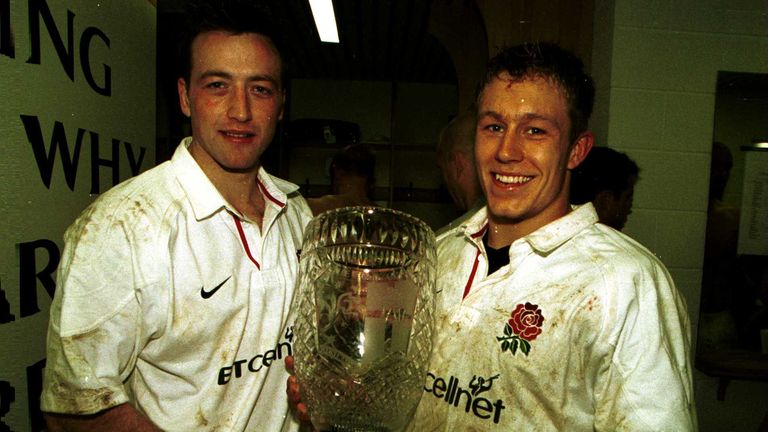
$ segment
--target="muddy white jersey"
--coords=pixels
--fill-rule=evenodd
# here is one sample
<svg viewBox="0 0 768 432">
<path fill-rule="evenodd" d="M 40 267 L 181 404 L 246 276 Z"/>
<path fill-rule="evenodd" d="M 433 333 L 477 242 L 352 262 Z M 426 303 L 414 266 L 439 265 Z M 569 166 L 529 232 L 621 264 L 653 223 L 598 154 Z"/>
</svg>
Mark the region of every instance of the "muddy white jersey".
<svg viewBox="0 0 768 432">
<path fill-rule="evenodd" d="M 691 380 L 690 345 L 690 323 L 684 303 L 662 263 L 641 245 L 617 231 L 598 223 L 593 206 L 588 203 L 510 245 L 509 263 L 487 276 L 488 262 L 482 239 L 487 227 L 486 209 L 481 209 L 465 223 L 438 238 L 438 280 L 436 338 L 420 404 L 410 429 L 416 431 L 497 431 L 691 430 L 696 428 Z"/>
<path fill-rule="evenodd" d="M 128 401 L 164 431 L 214 430 L 223 431 L 299 429 L 289 412 L 285 389 L 287 375 L 282 358 L 292 353 L 292 323 L 288 320 L 303 232 L 312 215 L 296 186 L 259 170 L 258 183 L 266 204 L 261 227 L 239 214 L 221 195 L 188 152 L 189 137 L 177 149 L 171 160 L 112 188 L 86 209 L 65 234 L 65 246 L 57 277 L 57 288 L 51 308 L 42 407 L 44 412 L 91 414 Z"/>
</svg>

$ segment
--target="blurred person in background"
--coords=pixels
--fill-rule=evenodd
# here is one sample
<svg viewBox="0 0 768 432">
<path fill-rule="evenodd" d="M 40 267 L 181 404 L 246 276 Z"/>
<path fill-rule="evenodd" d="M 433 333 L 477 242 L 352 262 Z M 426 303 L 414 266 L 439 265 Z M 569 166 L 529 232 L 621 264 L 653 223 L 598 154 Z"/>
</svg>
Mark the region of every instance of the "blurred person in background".
<svg viewBox="0 0 768 432">
<path fill-rule="evenodd" d="M 373 206 L 378 205 L 372 200 L 375 186 L 375 168 L 376 160 L 375 156 L 368 146 L 364 144 L 351 144 L 338 151 L 334 156 L 329 167 L 331 182 L 332 193 L 318 198 L 308 198 L 307 201 L 314 215 L 333 209 L 351 206 Z"/>
<path fill-rule="evenodd" d="M 482 192 L 475 168 L 474 144 L 476 124 L 476 113 L 473 109 L 459 114 L 446 125 L 440 133 L 436 149 L 436 161 L 441 173 L 445 187 L 447 188 L 459 217 L 438 231 L 438 235 L 453 227 L 461 224 L 469 214 L 470 210 L 478 208 L 483 202 Z"/>
<path fill-rule="evenodd" d="M 573 172 L 571 188 L 571 203 L 578 205 L 588 202 L 592 202 L 598 214 L 600 222 L 620 231 L 623 229 L 632 210 L 634 190 L 640 171 L 638 165 L 630 158 L 626 154 L 607 147 L 594 147 L 583 162 Z"/>
</svg>

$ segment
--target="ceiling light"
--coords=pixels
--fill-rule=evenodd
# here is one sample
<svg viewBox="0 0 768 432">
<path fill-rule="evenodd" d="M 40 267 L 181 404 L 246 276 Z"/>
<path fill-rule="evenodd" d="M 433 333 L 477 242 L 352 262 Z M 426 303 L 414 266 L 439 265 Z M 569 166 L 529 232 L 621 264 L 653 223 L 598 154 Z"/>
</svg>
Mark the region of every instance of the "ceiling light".
<svg viewBox="0 0 768 432">
<path fill-rule="evenodd" d="M 315 23 L 320 37 L 320 40 L 324 42 L 339 43 L 339 37 L 333 7 L 332 0 L 309 0 L 310 5 Z"/>
</svg>

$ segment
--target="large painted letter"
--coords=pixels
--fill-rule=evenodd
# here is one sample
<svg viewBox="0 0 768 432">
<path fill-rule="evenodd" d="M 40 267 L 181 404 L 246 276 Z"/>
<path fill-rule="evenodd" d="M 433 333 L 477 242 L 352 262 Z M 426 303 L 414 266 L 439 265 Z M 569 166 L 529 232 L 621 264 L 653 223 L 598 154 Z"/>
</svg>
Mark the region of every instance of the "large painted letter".
<svg viewBox="0 0 768 432">
<path fill-rule="evenodd" d="M 104 63 L 104 85 L 100 86 L 95 82 L 91 68 L 90 61 L 90 51 L 91 41 L 94 36 L 98 36 L 103 41 L 108 48 L 110 44 L 109 39 L 106 34 L 99 29 L 94 27 L 87 27 L 81 36 L 80 45 L 81 66 L 86 80 L 92 89 L 97 93 L 106 96 L 111 96 L 111 67 Z"/>
<path fill-rule="evenodd" d="M 42 381 L 43 373 L 46 363 L 46 359 L 43 359 L 28 367 L 27 368 L 27 385 L 28 403 L 31 431 L 35 432 L 47 430 L 42 414 L 40 406 L 40 396 L 42 392 Z"/>
<path fill-rule="evenodd" d="M 60 253 L 58 247 L 52 240 L 42 239 L 36 241 L 18 244 L 20 264 L 20 272 L 19 276 L 20 286 L 20 312 L 22 318 L 28 316 L 32 315 L 40 311 L 37 300 L 37 280 L 39 280 L 52 299 L 55 291 L 55 282 L 53 275 L 60 261 Z M 48 260 L 43 270 L 37 271 L 36 252 L 39 248 L 46 251 L 48 255 Z"/>
<path fill-rule="evenodd" d="M 27 63 L 32 64 L 41 64 L 40 20 L 41 17 L 44 22 L 55 48 L 62 66 L 70 80 L 74 82 L 74 38 L 73 31 L 75 14 L 68 10 L 67 13 L 67 46 L 65 47 L 57 27 L 50 10 L 45 0 L 29 0 L 29 24 L 31 51 L 32 51 Z"/>
<path fill-rule="evenodd" d="M 34 155 L 42 181 L 46 188 L 50 189 L 51 179 L 57 146 L 61 151 L 66 182 L 70 190 L 74 191 L 77 169 L 84 130 L 78 129 L 74 152 L 70 156 L 66 134 L 62 123 L 57 120 L 54 124 L 50 147 L 46 156 L 45 145 L 38 117 L 24 115 L 20 115 L 28 140 L 32 147 Z"/>
<path fill-rule="evenodd" d="M 100 193 L 100 186 L 99 167 L 107 167 L 112 169 L 112 186 L 118 184 L 120 179 L 119 172 L 120 163 L 119 158 L 119 147 L 120 141 L 116 139 L 112 139 L 111 146 L 111 159 L 104 159 L 99 156 L 99 136 L 96 132 L 91 132 L 91 188 L 90 193 L 95 194 Z"/>
<path fill-rule="evenodd" d="M 4 418 L 6 414 L 10 413 L 10 408 L 15 399 L 15 389 L 9 382 L 5 381 L 0 381 L 0 419 Z M 11 431 L 10 427 L 0 420 L 0 432 L 9 432 Z"/>
<path fill-rule="evenodd" d="M 0 324 L 3 324 L 11 322 L 15 320 L 15 316 L 11 312 L 10 308 L 10 304 L 7 299 L 6 294 L 2 287 L 1 280 L 0 283 Z"/>
<path fill-rule="evenodd" d="M 4 55 L 15 59 L 15 45 L 11 26 L 10 13 L 10 0 L 0 0 L 0 55 Z"/>
</svg>

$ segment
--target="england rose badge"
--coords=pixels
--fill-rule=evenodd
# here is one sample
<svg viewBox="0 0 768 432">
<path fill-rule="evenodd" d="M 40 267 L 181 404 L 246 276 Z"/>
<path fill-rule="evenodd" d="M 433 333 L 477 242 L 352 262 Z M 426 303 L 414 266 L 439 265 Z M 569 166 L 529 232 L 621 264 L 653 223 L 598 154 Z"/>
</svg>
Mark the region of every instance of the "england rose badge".
<svg viewBox="0 0 768 432">
<path fill-rule="evenodd" d="M 524 304 L 518 304 L 505 325 L 503 331 L 503 336 L 496 336 L 497 340 L 501 343 L 501 348 L 502 352 L 509 351 L 514 356 L 519 348 L 527 357 L 531 348 L 531 341 L 535 340 L 542 331 L 542 326 L 544 319 L 541 309 L 536 305 L 527 302 Z"/>
</svg>

